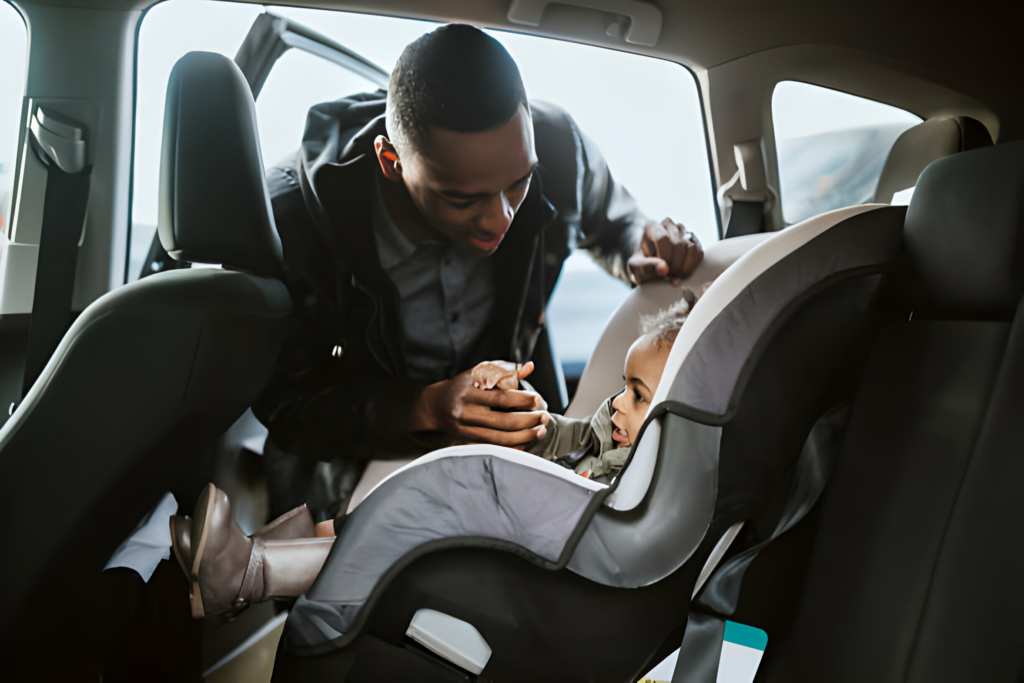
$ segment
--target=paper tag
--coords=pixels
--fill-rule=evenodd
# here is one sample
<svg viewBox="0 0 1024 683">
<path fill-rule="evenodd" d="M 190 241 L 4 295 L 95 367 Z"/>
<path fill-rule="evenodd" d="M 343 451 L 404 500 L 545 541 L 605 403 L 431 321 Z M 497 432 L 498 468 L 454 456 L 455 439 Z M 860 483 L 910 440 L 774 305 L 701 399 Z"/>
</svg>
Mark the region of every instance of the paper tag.
<svg viewBox="0 0 1024 683">
<path fill-rule="evenodd" d="M 726 621 L 722 651 L 716 683 L 752 683 L 767 644 L 767 633 L 760 629 L 730 621 Z M 643 678 L 637 683 L 670 683 L 678 655 L 678 649 L 656 666 Z"/>
</svg>

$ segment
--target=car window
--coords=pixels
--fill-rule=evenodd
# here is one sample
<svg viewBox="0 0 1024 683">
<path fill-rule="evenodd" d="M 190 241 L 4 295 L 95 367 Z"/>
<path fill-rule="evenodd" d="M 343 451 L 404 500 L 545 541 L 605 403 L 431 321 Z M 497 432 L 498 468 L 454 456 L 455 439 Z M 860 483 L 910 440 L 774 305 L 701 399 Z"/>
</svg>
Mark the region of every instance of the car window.
<svg viewBox="0 0 1024 683">
<path fill-rule="evenodd" d="M 494 30 L 489 33 L 504 44 L 520 66 L 529 98 L 555 103 L 566 109 L 604 154 L 614 175 L 635 195 L 647 216 L 659 220 L 668 216 L 687 225 L 706 245 L 718 240 L 710 170 L 698 92 L 693 74 L 676 63 L 599 48 Z M 206 49 L 233 56 L 261 7 L 197 0 L 168 0 L 149 11 L 140 33 L 138 78 L 139 92 L 133 216 L 132 261 L 141 265 L 156 223 L 156 194 L 164 90 L 174 61 L 191 49 Z M 362 78 L 310 54 L 289 49 L 271 71 L 256 104 L 264 162 L 270 166 L 295 151 L 300 140 L 309 105 L 377 88 Z M 570 257 L 548 309 L 548 319 L 556 350 L 569 374 L 578 373 L 590 355 L 608 318 L 629 292 L 628 286 L 603 273 L 585 253 Z M 405 45 L 439 25 L 422 21 L 321 10 L 275 7 L 273 12 L 312 29 L 390 71 Z M 216 23 L 220 30 L 200 36 L 189 27 L 207 27 Z"/>
<path fill-rule="evenodd" d="M 132 206 L 128 262 L 128 280 L 137 279 L 150 247 L 157 225 L 159 171 L 165 99 L 170 72 L 177 60 L 189 51 L 200 50 L 219 53 L 233 58 L 256 17 L 264 10 L 261 6 L 243 3 L 209 2 L 202 0 L 170 0 L 156 5 L 147 12 L 140 27 L 137 50 L 135 135 L 132 183 Z"/>
<path fill-rule="evenodd" d="M 303 134 L 308 109 L 312 104 L 338 99 L 339 93 L 350 94 L 375 91 L 378 87 L 366 79 L 338 65 L 304 51 L 291 49 L 280 58 L 270 72 L 256 102 L 256 109 L 264 164 L 269 167 L 281 161 L 296 151 Z"/>
<path fill-rule="evenodd" d="M 4 2 L 0 2 L 0 78 L 0 232 L 9 235 L 12 200 L 22 110 L 26 81 L 27 49 L 27 28 L 22 18 L 12 6 Z"/>
<path fill-rule="evenodd" d="M 906 130 L 921 122 L 921 118 L 898 108 L 831 89 L 798 82 L 784 81 L 776 86 L 772 99 L 772 114 L 778 161 L 780 199 L 785 223 L 791 224 L 830 210 L 867 202 L 872 199 L 886 158 L 896 138 Z"/>
</svg>

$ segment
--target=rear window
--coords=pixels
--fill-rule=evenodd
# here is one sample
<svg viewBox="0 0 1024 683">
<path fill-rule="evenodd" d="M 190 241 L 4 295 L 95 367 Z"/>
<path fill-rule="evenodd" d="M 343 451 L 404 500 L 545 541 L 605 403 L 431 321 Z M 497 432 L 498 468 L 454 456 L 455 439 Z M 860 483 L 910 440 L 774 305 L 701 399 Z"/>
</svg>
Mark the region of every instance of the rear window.
<svg viewBox="0 0 1024 683">
<path fill-rule="evenodd" d="M 785 223 L 792 224 L 824 212 L 871 201 L 888 154 L 898 136 L 923 120 L 901 109 L 831 89 L 798 82 L 784 81 L 776 86 L 772 99 L 772 113 L 778 160 L 781 203 Z"/>
<path fill-rule="evenodd" d="M 27 32 L 26 25 L 17 11 L 5 2 L 0 2 L 0 232 L 9 236 L 12 198 L 18 149 L 19 133 L 21 126 L 21 115 L 26 83 L 27 47 Z"/>
</svg>

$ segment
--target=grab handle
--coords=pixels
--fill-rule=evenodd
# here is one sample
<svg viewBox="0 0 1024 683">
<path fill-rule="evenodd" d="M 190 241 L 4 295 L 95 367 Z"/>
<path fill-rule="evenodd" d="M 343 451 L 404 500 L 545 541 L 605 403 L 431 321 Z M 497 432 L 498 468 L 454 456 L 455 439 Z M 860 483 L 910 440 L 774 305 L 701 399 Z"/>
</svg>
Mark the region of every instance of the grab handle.
<svg viewBox="0 0 1024 683">
<path fill-rule="evenodd" d="M 632 44 L 651 46 L 656 44 L 660 35 L 663 20 L 661 10 L 654 5 L 638 0 L 512 0 L 507 16 L 510 22 L 523 25 L 539 26 L 544 12 L 549 4 L 559 4 L 575 6 L 624 16 L 630 18 L 630 25 L 624 36 L 625 41 Z"/>
</svg>

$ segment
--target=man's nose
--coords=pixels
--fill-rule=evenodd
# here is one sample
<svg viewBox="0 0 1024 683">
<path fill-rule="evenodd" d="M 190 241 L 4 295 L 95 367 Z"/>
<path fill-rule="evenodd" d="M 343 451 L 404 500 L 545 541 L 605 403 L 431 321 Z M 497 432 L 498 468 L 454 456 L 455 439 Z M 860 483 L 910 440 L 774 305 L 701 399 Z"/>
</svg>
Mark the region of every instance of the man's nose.
<svg viewBox="0 0 1024 683">
<path fill-rule="evenodd" d="M 515 209 L 506 198 L 505 193 L 501 192 L 489 198 L 484 205 L 484 210 L 479 219 L 478 224 L 481 229 L 493 235 L 503 234 L 510 226 L 515 214 Z"/>
</svg>

